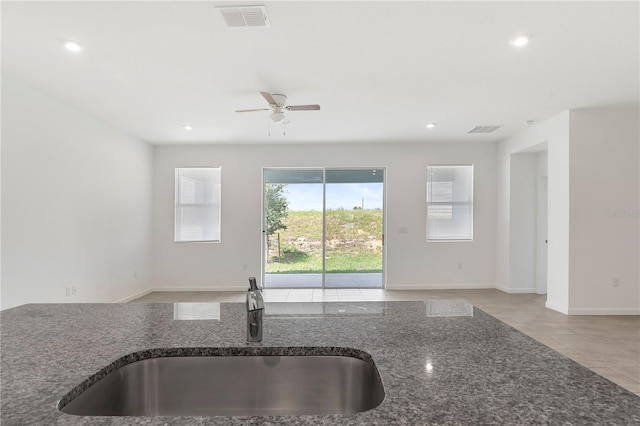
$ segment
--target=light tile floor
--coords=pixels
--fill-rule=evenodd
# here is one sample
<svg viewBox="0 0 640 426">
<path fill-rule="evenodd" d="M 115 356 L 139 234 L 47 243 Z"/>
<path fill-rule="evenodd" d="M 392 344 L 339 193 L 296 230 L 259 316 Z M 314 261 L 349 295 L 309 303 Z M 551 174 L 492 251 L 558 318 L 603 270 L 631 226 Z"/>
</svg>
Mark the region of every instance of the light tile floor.
<svg viewBox="0 0 640 426">
<path fill-rule="evenodd" d="M 568 316 L 546 308 L 544 304 L 546 296 L 533 294 L 510 294 L 491 289 L 481 290 L 446 290 L 390 291 L 377 289 L 265 289 L 264 294 L 266 302 L 368 301 L 420 300 L 431 299 L 463 299 L 545 345 L 561 353 L 597 373 L 640 396 L 640 316 Z M 239 292 L 152 292 L 131 302 L 245 302 L 245 291 Z"/>
</svg>

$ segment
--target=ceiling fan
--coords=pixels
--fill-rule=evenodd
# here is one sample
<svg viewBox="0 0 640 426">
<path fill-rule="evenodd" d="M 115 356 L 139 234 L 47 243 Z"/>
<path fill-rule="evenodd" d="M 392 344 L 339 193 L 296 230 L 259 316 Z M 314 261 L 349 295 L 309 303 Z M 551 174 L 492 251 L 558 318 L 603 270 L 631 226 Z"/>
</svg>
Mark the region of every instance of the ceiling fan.
<svg viewBox="0 0 640 426">
<path fill-rule="evenodd" d="M 285 121 L 285 111 L 307 111 L 320 110 L 320 106 L 316 104 L 312 105 L 286 105 L 287 96 L 282 94 L 273 94 L 266 92 L 259 92 L 269 104 L 269 108 L 264 108 L 240 110 L 236 110 L 236 112 L 272 111 L 269 117 L 273 122 L 278 123 Z"/>
</svg>

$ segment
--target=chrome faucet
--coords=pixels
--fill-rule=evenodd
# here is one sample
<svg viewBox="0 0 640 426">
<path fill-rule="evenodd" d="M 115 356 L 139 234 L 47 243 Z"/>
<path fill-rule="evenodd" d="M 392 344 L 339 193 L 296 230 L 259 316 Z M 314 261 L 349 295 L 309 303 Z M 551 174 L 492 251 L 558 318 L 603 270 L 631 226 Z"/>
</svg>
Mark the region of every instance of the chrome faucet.
<svg viewBox="0 0 640 426">
<path fill-rule="evenodd" d="M 250 287 L 248 291 L 246 299 L 247 315 L 247 342 L 258 342 L 262 341 L 263 329 L 263 324 L 264 302 L 261 289 L 258 286 L 255 277 L 249 278 Z"/>
</svg>

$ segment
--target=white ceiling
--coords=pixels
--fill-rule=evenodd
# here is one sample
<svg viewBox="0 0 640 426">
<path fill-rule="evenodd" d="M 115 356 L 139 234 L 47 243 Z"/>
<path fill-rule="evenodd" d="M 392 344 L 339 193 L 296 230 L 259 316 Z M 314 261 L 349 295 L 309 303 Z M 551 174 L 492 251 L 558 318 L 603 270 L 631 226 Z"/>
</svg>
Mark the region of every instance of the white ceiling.
<svg viewBox="0 0 640 426">
<path fill-rule="evenodd" d="M 237 2 L 135 1 L 2 2 L 2 72 L 92 114 L 153 144 L 208 143 L 331 142 L 433 142 L 498 140 L 522 130 L 526 120 L 543 120 L 566 109 L 639 104 L 639 2 L 430 2 L 426 1 L 330 2 Z M 233 110 L 267 106 L 259 91 L 288 94 L 289 104 L 321 104 L 322 110 L 290 112 L 285 137 L 280 126 L 274 124 L 268 137 L 268 112 L 237 113 Z M 271 28 L 227 28 L 214 6 L 265 4 Z M 489 135 L 466 134 L 475 125 L 504 124 L 503 128 Z M 522 32 L 531 36 L 531 43 L 524 49 L 514 49 L 507 41 Z M 66 53 L 60 42 L 68 38 L 86 45 L 81 54 Z M 192 123 L 195 129 L 186 132 L 181 124 Z M 425 129 L 427 122 L 437 122 L 436 129 Z"/>
</svg>

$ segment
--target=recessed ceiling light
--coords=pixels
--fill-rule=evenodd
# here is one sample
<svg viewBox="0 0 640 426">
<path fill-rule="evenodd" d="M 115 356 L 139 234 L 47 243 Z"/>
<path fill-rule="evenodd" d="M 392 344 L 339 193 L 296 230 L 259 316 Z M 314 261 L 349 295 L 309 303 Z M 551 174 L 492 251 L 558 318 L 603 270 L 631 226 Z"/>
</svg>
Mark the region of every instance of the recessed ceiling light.
<svg viewBox="0 0 640 426">
<path fill-rule="evenodd" d="M 183 126 L 184 130 L 192 130 L 193 128 L 194 127 L 190 124 L 184 124 Z"/>
<path fill-rule="evenodd" d="M 522 47 L 526 45 L 529 41 L 529 37 L 522 35 L 524 36 L 519 36 L 510 40 L 510 44 L 515 47 Z"/>
<path fill-rule="evenodd" d="M 426 127 L 430 129 L 432 129 L 437 126 L 436 125 L 435 123 L 428 123 L 427 125 L 426 123 Z"/>
<path fill-rule="evenodd" d="M 69 40 L 67 40 L 63 42 L 63 44 L 66 50 L 76 53 L 81 51 L 85 48 L 84 47 L 83 45 L 77 42 Z"/>
</svg>

